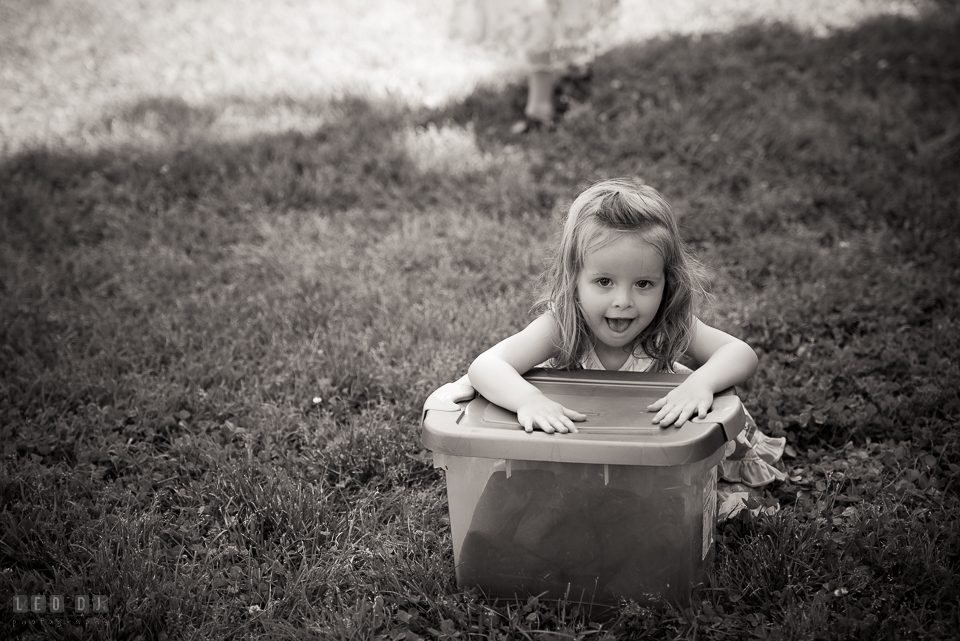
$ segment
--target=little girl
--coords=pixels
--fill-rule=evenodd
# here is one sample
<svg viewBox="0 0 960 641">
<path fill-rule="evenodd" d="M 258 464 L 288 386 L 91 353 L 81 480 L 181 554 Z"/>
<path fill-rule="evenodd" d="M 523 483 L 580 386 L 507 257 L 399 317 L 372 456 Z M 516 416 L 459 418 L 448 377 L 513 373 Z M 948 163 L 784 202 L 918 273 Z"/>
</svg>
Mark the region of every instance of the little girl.
<svg viewBox="0 0 960 641">
<path fill-rule="evenodd" d="M 697 300 L 704 295 L 702 268 L 683 243 L 671 207 L 655 189 L 623 179 L 603 181 L 584 191 L 570 207 L 558 249 L 544 278 L 545 291 L 537 306 L 543 313 L 519 333 L 505 339 L 479 356 L 468 369 L 468 383 L 491 402 L 517 413 L 520 425 L 528 432 L 539 429 L 549 433 L 577 432 L 576 423 L 587 417 L 548 398 L 521 376 L 537 365 L 565 369 L 600 369 L 624 371 L 689 373 L 685 381 L 647 408 L 660 426 L 681 426 L 692 417 L 705 417 L 717 392 L 745 382 L 757 371 L 758 359 L 752 348 L 740 340 L 699 320 L 694 313 Z M 721 470 L 722 479 L 757 487 L 786 476 L 773 465 L 782 455 L 785 439 L 772 439 L 758 432 L 754 421 L 748 417 L 748 426 L 736 441 L 728 444 Z M 701 365 L 693 372 L 675 361 L 684 354 Z"/>
</svg>

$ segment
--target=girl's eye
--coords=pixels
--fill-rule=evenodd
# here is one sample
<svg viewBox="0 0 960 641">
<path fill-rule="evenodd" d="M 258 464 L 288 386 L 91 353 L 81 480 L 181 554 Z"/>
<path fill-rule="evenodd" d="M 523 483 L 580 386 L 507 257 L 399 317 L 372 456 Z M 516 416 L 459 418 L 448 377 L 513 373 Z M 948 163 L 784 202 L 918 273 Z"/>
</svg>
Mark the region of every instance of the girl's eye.
<svg viewBox="0 0 960 641">
<path fill-rule="evenodd" d="M 646 289 L 652 287 L 652 283 L 649 281 L 643 280 L 637 282 L 636 285 L 639 289 Z"/>
<path fill-rule="evenodd" d="M 597 279 L 596 283 L 602 287 L 606 287 L 610 285 L 612 281 L 609 278 L 603 277 Z"/>
</svg>

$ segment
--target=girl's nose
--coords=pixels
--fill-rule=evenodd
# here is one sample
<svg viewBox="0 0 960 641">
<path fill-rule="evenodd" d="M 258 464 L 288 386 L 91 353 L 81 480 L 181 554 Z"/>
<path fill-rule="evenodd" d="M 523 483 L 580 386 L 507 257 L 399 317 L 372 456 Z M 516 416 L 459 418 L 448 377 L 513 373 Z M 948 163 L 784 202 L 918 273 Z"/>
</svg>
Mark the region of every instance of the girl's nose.
<svg viewBox="0 0 960 641">
<path fill-rule="evenodd" d="M 628 292 L 618 289 L 615 294 L 613 305 L 619 309 L 624 309 L 632 306 L 631 300 Z"/>
</svg>

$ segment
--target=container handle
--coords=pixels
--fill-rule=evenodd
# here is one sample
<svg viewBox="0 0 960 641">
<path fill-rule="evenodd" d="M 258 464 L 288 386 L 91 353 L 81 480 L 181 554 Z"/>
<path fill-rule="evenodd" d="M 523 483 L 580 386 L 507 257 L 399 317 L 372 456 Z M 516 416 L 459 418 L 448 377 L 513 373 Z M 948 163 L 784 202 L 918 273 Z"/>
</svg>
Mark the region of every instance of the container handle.
<svg viewBox="0 0 960 641">
<path fill-rule="evenodd" d="M 721 425 L 727 441 L 733 441 L 745 427 L 745 414 L 739 397 L 732 395 L 715 396 L 710 412 L 702 419 L 693 417 L 692 422 L 697 423 L 717 423 Z"/>
<path fill-rule="evenodd" d="M 476 391 L 467 381 L 466 375 L 455 382 L 447 383 L 430 394 L 424 404 L 421 419 L 421 425 L 427 411 L 461 412 L 463 408 L 459 403 L 473 399 L 476 395 Z"/>
</svg>

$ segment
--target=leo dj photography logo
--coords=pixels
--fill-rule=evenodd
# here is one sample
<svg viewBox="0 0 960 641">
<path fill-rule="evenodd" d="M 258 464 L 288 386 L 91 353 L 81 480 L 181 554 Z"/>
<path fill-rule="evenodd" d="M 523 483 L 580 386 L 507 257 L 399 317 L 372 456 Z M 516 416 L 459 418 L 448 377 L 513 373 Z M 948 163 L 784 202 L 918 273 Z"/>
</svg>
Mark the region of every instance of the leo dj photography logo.
<svg viewBox="0 0 960 641">
<path fill-rule="evenodd" d="M 68 599 L 63 595 L 14 595 L 13 600 L 13 613 L 56 614 L 65 614 L 68 609 Z M 103 614 L 108 612 L 109 604 L 109 599 L 107 595 L 75 595 L 69 600 L 70 612 L 78 614 Z"/>
</svg>

